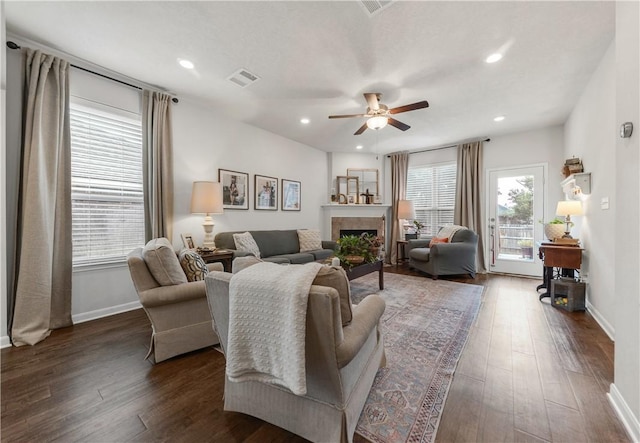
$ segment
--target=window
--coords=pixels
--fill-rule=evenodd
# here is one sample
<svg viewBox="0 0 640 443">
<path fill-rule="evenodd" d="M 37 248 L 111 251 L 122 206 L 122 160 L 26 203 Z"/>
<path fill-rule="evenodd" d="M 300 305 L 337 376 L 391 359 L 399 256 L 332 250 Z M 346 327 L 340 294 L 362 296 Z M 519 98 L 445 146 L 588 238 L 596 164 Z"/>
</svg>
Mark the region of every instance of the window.
<svg viewBox="0 0 640 443">
<path fill-rule="evenodd" d="M 142 131 L 140 115 L 105 106 L 92 105 L 86 106 L 77 98 L 70 104 L 72 192 L 72 228 L 74 265 L 100 264 L 123 261 L 129 252 L 145 242 L 142 162 Z"/>
<path fill-rule="evenodd" d="M 417 219 L 427 226 L 420 234 L 426 236 L 434 236 L 443 225 L 453 223 L 456 186 L 456 176 L 457 168 L 455 163 L 410 167 L 408 173 L 406 198 L 413 201 Z"/>
</svg>

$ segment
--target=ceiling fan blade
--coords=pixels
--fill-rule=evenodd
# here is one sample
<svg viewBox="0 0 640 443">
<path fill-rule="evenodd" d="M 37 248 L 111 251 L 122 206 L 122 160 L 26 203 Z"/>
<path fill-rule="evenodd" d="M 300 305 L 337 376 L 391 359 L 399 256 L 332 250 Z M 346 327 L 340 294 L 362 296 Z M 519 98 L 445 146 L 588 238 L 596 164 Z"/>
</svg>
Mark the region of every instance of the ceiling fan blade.
<svg viewBox="0 0 640 443">
<path fill-rule="evenodd" d="M 359 135 L 363 133 L 367 128 L 367 126 L 366 122 L 353 134 L 355 135 Z"/>
<path fill-rule="evenodd" d="M 368 115 L 365 114 L 355 114 L 351 115 L 334 115 L 328 116 L 329 119 L 342 118 L 343 118 L 364 117 Z"/>
<path fill-rule="evenodd" d="M 410 128 L 410 126 L 397 120 L 393 118 L 389 117 L 388 120 L 388 124 L 393 126 L 403 131 L 405 131 Z"/>
<path fill-rule="evenodd" d="M 372 110 L 378 110 L 379 108 L 379 101 L 378 97 L 382 94 L 376 93 L 364 93 L 365 100 L 367 101 L 368 105 L 368 107 Z"/>
<path fill-rule="evenodd" d="M 425 108 L 429 106 L 429 103 L 426 101 L 423 101 L 419 102 L 394 108 L 390 109 L 389 112 L 390 114 L 394 114 L 415 110 Z"/>
</svg>

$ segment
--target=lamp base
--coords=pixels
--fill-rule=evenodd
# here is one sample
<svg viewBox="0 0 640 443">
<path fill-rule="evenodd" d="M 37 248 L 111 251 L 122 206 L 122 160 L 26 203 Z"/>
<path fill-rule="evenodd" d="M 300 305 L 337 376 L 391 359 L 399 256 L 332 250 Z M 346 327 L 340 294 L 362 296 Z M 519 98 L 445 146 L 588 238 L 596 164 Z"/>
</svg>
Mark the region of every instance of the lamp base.
<svg viewBox="0 0 640 443">
<path fill-rule="evenodd" d="M 569 232 L 565 232 L 563 236 L 560 238 L 566 238 L 571 239 L 573 238 L 570 234 Z"/>
<path fill-rule="evenodd" d="M 215 245 L 213 233 L 214 223 L 212 217 L 208 214 L 207 214 L 204 221 L 203 226 L 205 233 L 203 241 L 203 248 L 214 250 L 215 249 Z"/>
</svg>

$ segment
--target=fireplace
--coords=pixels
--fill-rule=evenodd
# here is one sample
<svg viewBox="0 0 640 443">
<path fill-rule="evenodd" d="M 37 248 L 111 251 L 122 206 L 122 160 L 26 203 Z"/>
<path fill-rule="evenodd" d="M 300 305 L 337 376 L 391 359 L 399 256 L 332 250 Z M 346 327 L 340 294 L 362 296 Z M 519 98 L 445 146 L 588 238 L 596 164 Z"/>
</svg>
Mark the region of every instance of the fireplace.
<svg viewBox="0 0 640 443">
<path fill-rule="evenodd" d="M 379 217 L 331 217 L 331 239 L 335 241 L 345 235 L 359 235 L 364 232 L 384 238 L 385 224 L 385 220 L 384 216 Z"/>
</svg>

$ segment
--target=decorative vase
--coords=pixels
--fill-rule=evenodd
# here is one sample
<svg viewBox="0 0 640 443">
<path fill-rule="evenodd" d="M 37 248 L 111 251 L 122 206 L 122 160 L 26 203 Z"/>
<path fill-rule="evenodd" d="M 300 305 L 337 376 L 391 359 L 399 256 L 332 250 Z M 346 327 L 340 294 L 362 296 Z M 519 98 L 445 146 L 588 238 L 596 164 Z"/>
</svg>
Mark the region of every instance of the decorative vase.
<svg viewBox="0 0 640 443">
<path fill-rule="evenodd" d="M 564 234 L 565 230 L 565 224 L 554 224 L 548 223 L 544 225 L 544 231 L 546 238 L 552 241 L 556 238 L 562 238 Z"/>
</svg>

